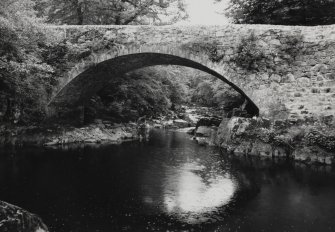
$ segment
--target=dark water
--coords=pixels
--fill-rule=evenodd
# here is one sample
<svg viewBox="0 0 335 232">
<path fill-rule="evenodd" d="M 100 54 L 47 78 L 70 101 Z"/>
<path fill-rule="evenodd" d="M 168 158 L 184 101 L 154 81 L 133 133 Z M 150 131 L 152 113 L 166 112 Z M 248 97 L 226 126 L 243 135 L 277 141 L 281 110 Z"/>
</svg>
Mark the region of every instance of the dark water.
<svg viewBox="0 0 335 232">
<path fill-rule="evenodd" d="M 335 173 L 331 168 L 319 167 L 307 167 L 282 160 L 277 161 L 227 157 L 214 148 L 207 148 L 196 145 L 186 134 L 166 131 L 153 131 L 150 136 L 150 141 L 146 143 L 131 142 L 120 145 L 112 145 L 97 147 L 68 148 L 67 150 L 43 149 L 28 149 L 12 151 L 1 151 L 0 162 L 0 199 L 22 207 L 41 216 L 52 232 L 139 231 L 261 231 L 335 231 Z"/>
</svg>

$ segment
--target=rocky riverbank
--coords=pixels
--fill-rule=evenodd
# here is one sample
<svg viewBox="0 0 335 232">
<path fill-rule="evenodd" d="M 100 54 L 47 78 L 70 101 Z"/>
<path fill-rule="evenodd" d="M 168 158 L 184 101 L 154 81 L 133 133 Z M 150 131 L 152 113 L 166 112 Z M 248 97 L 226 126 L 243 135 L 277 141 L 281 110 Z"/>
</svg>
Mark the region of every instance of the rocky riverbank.
<svg viewBox="0 0 335 232">
<path fill-rule="evenodd" d="M 287 157 L 302 162 L 310 164 L 314 163 L 330 165 L 335 163 L 335 131 L 332 124 L 320 123 L 316 121 L 301 121 L 279 120 L 272 121 L 261 118 L 246 118 L 234 117 L 230 119 L 224 119 L 218 128 L 216 144 L 230 152 L 239 155 L 259 156 L 272 158 L 273 157 Z"/>
<path fill-rule="evenodd" d="M 109 121 L 105 121 L 98 119 L 91 124 L 80 127 L 76 127 L 69 125 L 65 125 L 27 126 L 8 126 L 2 125 L 0 128 L 0 145 L 21 146 L 29 145 L 40 146 L 53 146 L 69 144 L 88 144 L 111 143 L 120 143 L 124 141 L 142 139 L 146 137 L 150 128 L 179 129 L 186 130 L 192 133 L 196 127 L 198 119 L 204 114 L 209 114 L 210 110 L 205 107 L 199 107 L 190 109 L 186 106 L 182 111 L 177 113 L 172 111 L 166 115 L 152 119 L 145 119 L 141 122 L 117 123 L 113 123 Z"/>
<path fill-rule="evenodd" d="M 181 132 L 187 133 L 193 136 L 192 139 L 198 142 L 199 145 L 205 145 L 216 146 L 216 141 L 217 129 L 220 124 L 222 120 L 222 110 L 215 110 L 214 108 L 206 107 L 196 107 L 184 107 L 183 111 L 178 113 L 152 120 L 151 125 L 155 128 L 160 128 L 176 130 L 176 131 Z"/>
<path fill-rule="evenodd" d="M 0 201 L 0 231 L 5 232 L 48 232 L 48 228 L 38 216 L 29 212 L 18 207 L 2 201 Z"/>
<path fill-rule="evenodd" d="M 59 126 L 59 125 L 44 127 L 36 127 L 32 126 L 28 127 L 2 128 L 0 135 L 0 145 L 22 146 L 26 145 L 47 146 L 82 143 L 119 143 L 125 140 L 133 140 L 138 139 L 138 132 L 136 123 L 116 124 L 105 122 L 98 122 L 83 127 Z"/>
<path fill-rule="evenodd" d="M 138 139 L 138 129 L 135 123 L 120 124 L 104 123 L 96 123 L 92 124 L 79 128 L 71 128 L 73 129 L 63 131 L 61 134 L 57 134 L 48 138 L 44 145 L 48 146 L 64 144 L 81 143 L 120 143 L 126 140 L 134 140 Z"/>
<path fill-rule="evenodd" d="M 200 145 L 218 146 L 236 155 L 243 155 L 267 157 L 286 157 L 309 164 L 314 163 L 331 165 L 335 163 L 335 126 L 333 120 L 325 119 L 321 121 L 312 119 L 306 120 L 277 120 L 271 121 L 264 118 L 245 118 L 241 117 L 223 118 L 218 117 L 211 109 L 204 107 L 197 107 L 193 108 L 185 107 L 183 111 L 177 113 L 172 111 L 167 115 L 159 117 L 155 119 L 144 120 L 144 124 L 134 123 L 128 123 L 118 124 L 107 121 L 97 120 L 93 123 L 82 127 L 62 126 L 34 127 L 35 126 L 10 128 L 0 127 L 0 145 L 4 145 L 21 146 L 25 145 L 50 146 L 70 144 L 89 144 L 112 143 L 120 143 L 127 140 L 132 140 L 145 139 L 148 134 L 147 132 L 152 128 L 171 129 L 191 134 L 193 139 Z"/>
</svg>

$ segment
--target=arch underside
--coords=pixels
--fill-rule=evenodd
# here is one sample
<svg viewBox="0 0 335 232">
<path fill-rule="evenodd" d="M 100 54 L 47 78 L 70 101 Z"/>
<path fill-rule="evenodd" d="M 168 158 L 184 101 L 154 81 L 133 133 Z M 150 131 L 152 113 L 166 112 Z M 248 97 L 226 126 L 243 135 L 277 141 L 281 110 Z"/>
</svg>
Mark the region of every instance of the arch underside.
<svg viewBox="0 0 335 232">
<path fill-rule="evenodd" d="M 158 65 L 175 65 L 184 66 L 200 70 L 210 74 L 220 79 L 229 85 L 243 96 L 247 101 L 245 109 L 250 116 L 258 116 L 259 110 L 255 104 L 240 88 L 215 71 L 197 62 L 184 58 L 169 54 L 153 53 L 135 53 L 116 57 L 97 64 L 89 68 L 85 71 L 81 73 L 73 79 L 57 93 L 57 95 L 50 101 L 49 106 L 54 107 L 60 106 L 73 107 L 82 104 L 93 96 L 97 92 L 106 86 L 113 77 L 118 77 L 122 74 L 141 68 Z"/>
</svg>

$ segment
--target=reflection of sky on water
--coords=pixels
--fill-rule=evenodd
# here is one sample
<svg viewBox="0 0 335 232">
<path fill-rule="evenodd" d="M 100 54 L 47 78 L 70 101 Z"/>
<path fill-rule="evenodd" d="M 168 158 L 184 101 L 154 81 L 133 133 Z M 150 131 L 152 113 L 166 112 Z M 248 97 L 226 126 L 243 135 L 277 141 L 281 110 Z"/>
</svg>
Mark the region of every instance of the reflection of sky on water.
<svg viewBox="0 0 335 232">
<path fill-rule="evenodd" d="M 219 207 L 223 206 L 229 203 L 236 189 L 236 185 L 233 180 L 222 173 L 208 170 L 203 166 L 195 162 L 188 162 L 177 168 L 168 168 L 166 178 L 164 184 L 164 209 L 167 213 L 175 215 L 188 222 L 195 222 L 202 214 L 214 212 Z"/>
</svg>

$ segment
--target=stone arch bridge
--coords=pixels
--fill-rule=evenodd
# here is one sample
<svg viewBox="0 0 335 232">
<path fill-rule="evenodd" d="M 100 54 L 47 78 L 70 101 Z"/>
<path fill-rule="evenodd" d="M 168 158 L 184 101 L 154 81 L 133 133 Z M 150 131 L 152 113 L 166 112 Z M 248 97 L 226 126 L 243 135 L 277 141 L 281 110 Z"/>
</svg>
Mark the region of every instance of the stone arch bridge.
<svg viewBox="0 0 335 232">
<path fill-rule="evenodd" d="M 61 74 L 60 83 L 49 103 L 49 107 L 66 106 L 70 107 L 79 105 L 87 100 L 95 93 L 104 87 L 112 78 L 133 70 L 154 65 L 179 65 L 194 68 L 209 73 L 225 82 L 242 95 L 246 100 L 243 106 L 250 116 L 259 115 L 259 108 L 256 104 L 260 102 L 259 95 L 254 95 L 254 90 L 258 88 L 253 83 L 262 84 L 257 77 L 269 73 L 274 82 L 279 82 L 284 78 L 283 71 L 276 73 L 278 66 L 291 72 L 284 75 L 292 74 L 295 79 L 292 62 L 276 61 L 283 57 L 272 57 L 272 61 L 275 67 L 270 70 L 251 70 L 239 67 L 233 62 L 238 54 L 242 40 L 255 34 L 259 37 L 256 45 L 267 51 L 275 53 L 280 47 L 286 46 L 291 41 L 286 41 L 285 38 L 294 36 L 300 39 L 303 47 L 321 40 L 335 40 L 335 33 L 329 34 L 329 30 L 316 30 L 312 27 L 295 27 L 247 25 L 207 26 L 165 26 L 161 27 L 145 26 L 95 26 L 49 26 L 60 39 L 64 39 L 74 47 L 83 50 L 78 59 L 68 61 L 66 70 Z M 270 81 L 263 77 L 263 82 Z M 249 79 L 250 75 L 253 75 L 253 79 Z M 329 27 L 334 31 L 334 27 Z M 278 75 L 281 80 L 278 81 Z"/>
</svg>

